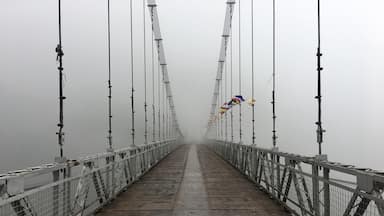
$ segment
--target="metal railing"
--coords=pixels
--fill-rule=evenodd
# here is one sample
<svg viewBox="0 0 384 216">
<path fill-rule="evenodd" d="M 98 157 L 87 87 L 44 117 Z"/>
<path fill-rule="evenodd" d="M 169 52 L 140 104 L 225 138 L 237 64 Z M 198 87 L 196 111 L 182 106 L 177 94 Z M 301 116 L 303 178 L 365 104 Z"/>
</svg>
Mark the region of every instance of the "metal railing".
<svg viewBox="0 0 384 216">
<path fill-rule="evenodd" d="M 281 152 L 276 149 L 265 149 L 254 146 L 227 142 L 220 140 L 210 140 L 206 142 L 214 151 L 252 181 L 260 188 L 296 215 L 331 216 L 347 216 L 351 215 L 358 216 L 384 216 L 384 202 L 383 198 L 384 180 L 384 173 L 368 169 L 363 169 L 348 165 L 338 163 L 328 162 L 325 156 L 308 157 Z"/>
<path fill-rule="evenodd" d="M 136 181 L 162 159 L 174 150 L 179 146 L 179 140 L 173 139 L 140 146 L 133 148 L 128 148 L 92 156 L 81 159 L 77 161 L 69 160 L 64 163 L 56 163 L 7 173 L 0 176 L 0 216 L 43 216 L 47 215 L 58 216 L 75 216 L 88 215 L 92 214 L 114 199 L 117 195 L 123 191 L 131 184 Z"/>
</svg>

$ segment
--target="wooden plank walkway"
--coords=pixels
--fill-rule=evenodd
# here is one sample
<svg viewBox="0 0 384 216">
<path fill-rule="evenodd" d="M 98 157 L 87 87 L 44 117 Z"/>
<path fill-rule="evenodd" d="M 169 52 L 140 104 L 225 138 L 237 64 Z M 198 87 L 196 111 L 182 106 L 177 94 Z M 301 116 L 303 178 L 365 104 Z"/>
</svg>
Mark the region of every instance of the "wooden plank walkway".
<svg viewBox="0 0 384 216">
<path fill-rule="evenodd" d="M 114 201 L 99 212 L 97 216 L 192 216 L 271 216 L 290 215 L 284 209 L 258 189 L 235 169 L 206 147 L 202 145 L 185 145 L 171 154 L 166 158 L 156 167 L 145 175 L 142 179 L 133 185 L 125 192 L 118 196 Z"/>
</svg>

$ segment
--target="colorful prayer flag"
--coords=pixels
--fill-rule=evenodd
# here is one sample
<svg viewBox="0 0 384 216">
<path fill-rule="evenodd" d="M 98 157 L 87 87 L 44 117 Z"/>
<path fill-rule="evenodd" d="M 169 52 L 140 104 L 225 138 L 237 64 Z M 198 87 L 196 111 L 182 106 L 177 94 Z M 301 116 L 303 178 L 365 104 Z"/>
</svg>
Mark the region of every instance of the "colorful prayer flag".
<svg viewBox="0 0 384 216">
<path fill-rule="evenodd" d="M 232 104 L 236 105 L 241 103 L 241 100 L 239 98 L 235 97 L 233 97 L 231 101 L 231 105 Z"/>
<path fill-rule="evenodd" d="M 249 99 L 247 102 L 250 106 L 254 105 L 256 101 L 256 100 L 252 98 L 253 99 Z"/>
<path fill-rule="evenodd" d="M 238 99 L 242 102 L 244 102 L 245 101 L 243 97 L 244 96 L 238 95 L 237 95 L 234 97 Z"/>
</svg>

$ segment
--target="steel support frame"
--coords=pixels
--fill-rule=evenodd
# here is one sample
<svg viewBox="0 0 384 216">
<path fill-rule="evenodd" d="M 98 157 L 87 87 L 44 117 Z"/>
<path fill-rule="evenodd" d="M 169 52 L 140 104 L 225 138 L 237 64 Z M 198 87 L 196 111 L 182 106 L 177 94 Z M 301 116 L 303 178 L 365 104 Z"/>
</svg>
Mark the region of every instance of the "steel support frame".
<svg viewBox="0 0 384 216">
<path fill-rule="evenodd" d="M 175 109 L 175 105 L 173 99 L 172 89 L 171 89 L 169 77 L 167 64 L 166 60 L 164 47 L 163 40 L 161 33 L 156 0 L 147 0 L 147 5 L 151 16 L 152 28 L 154 36 L 154 40 L 156 41 L 158 56 L 158 61 L 160 65 L 162 73 L 163 78 L 162 80 L 165 86 L 166 95 L 170 108 L 171 115 L 173 120 L 173 124 L 178 135 L 178 136 L 182 136 L 177 117 Z"/>
<path fill-rule="evenodd" d="M 219 56 L 217 70 L 215 83 L 212 100 L 212 103 L 207 126 L 207 136 L 211 128 L 212 124 L 210 122 L 214 117 L 217 112 L 216 111 L 219 105 L 218 104 L 218 100 L 220 88 L 221 83 L 223 74 L 224 66 L 226 59 L 227 53 L 227 49 L 229 40 L 228 40 L 231 35 L 232 19 L 234 11 L 234 5 L 236 2 L 236 0 L 227 0 L 226 5 L 227 3 L 225 18 L 223 31 Z"/>
</svg>

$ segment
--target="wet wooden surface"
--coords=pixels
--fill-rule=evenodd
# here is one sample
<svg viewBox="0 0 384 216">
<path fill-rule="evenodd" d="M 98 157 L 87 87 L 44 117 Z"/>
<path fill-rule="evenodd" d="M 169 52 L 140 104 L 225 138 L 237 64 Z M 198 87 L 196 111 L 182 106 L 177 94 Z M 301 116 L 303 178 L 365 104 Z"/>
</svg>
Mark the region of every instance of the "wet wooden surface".
<svg viewBox="0 0 384 216">
<path fill-rule="evenodd" d="M 109 215 L 114 216 L 265 216 L 271 216 L 290 215 L 279 205 L 258 189 L 235 169 L 203 145 L 185 145 L 171 154 L 166 158 L 156 167 L 145 175 L 142 179 L 133 185 L 125 192 L 121 194 L 110 204 L 96 215 L 103 216 Z"/>
</svg>

